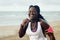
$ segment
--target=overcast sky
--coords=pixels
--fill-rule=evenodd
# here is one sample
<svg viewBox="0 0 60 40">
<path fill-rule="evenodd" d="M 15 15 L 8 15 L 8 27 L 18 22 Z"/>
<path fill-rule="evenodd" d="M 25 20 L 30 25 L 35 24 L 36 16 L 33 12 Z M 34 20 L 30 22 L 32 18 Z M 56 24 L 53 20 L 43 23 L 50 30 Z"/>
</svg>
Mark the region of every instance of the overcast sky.
<svg viewBox="0 0 60 40">
<path fill-rule="evenodd" d="M 29 6 L 32 5 L 39 5 L 42 12 L 43 11 L 60 11 L 60 0 L 0 0 L 0 11 L 27 11 Z"/>
</svg>

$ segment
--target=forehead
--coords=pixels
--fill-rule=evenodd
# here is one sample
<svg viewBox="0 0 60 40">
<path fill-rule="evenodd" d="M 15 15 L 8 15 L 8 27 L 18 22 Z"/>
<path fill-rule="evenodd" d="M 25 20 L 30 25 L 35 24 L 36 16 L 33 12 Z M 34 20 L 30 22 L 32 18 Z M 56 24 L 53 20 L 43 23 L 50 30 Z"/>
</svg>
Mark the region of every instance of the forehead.
<svg viewBox="0 0 60 40">
<path fill-rule="evenodd" d="M 35 7 L 31 7 L 29 10 L 30 10 L 33 11 L 31 10 L 36 11 Z"/>
</svg>

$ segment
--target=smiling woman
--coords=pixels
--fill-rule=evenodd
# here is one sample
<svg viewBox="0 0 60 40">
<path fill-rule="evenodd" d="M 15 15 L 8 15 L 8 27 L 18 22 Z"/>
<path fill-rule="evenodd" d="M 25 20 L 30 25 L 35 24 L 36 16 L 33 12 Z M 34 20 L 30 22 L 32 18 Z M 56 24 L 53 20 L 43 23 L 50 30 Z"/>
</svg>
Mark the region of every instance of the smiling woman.
<svg viewBox="0 0 60 40">
<path fill-rule="evenodd" d="M 58 28 L 60 28 L 59 25 L 56 24 L 60 24 L 59 21 L 60 21 L 60 0 L 45 0 L 45 1 L 44 0 L 38 0 L 36 1 L 36 0 L 0 0 L 0 36 L 3 36 L 2 38 L 0 38 L 0 40 L 10 40 L 10 39 L 12 40 L 16 38 L 16 40 L 18 40 L 16 37 L 18 36 L 15 37 L 15 35 L 17 35 L 16 32 L 18 30 L 19 26 L 16 27 L 16 25 L 20 25 L 22 22 L 23 19 L 25 19 L 26 17 L 28 17 L 27 12 L 28 11 L 28 8 L 30 5 L 33 5 L 34 6 L 34 5 L 39 5 L 41 10 L 41 14 L 44 16 L 44 18 L 46 18 L 48 22 L 53 22 L 54 21 L 54 24 L 52 23 L 51 24 L 54 26 L 55 30 L 54 31 L 55 31 L 55 35 L 57 40 L 58 39 L 59 40 L 60 39 L 59 37 L 60 37 L 59 35 L 60 33 L 59 33 L 59 29 Z M 35 33 L 38 32 L 37 29 L 39 30 L 40 27 L 39 22 L 30 22 L 29 25 L 28 24 L 29 28 L 31 28 L 31 30 L 30 29 L 27 30 L 28 32 L 31 32 L 31 33 L 33 32 Z M 32 17 L 33 15 L 38 16 L 34 14 L 30 14 L 30 17 L 32 19 L 32 18 L 35 19 L 35 18 Z M 51 28 L 48 29 L 50 33 L 52 31 L 50 30 Z M 10 37 L 5 37 L 5 36 L 10 36 Z M 34 26 L 34 27 L 30 27 L 30 26 Z M 34 13 L 36 10 L 33 11 Z M 55 21 L 58 21 L 58 23 L 56 22 Z M 57 25 L 56 28 L 55 25 Z M 14 35 L 13 37 L 11 35 Z M 36 38 L 39 38 L 36 36 Z M 29 11 L 31 13 L 31 11 Z M 28 31 L 28 30 L 30 30 L 30 31 Z M 59 33 L 58 35 L 57 33 Z M 44 38 L 46 38 L 43 36 Z M 14 26 L 11 26 L 14 25 Z M 29 33 L 26 33 L 29 34 Z M 7 35 L 7 34 L 9 34 Z M 27 39 L 29 39 L 27 38 Z M 27 16 L 26 15 L 27 15 Z M 34 25 L 35 24 L 35 25 Z M 39 26 L 38 25 L 39 25 Z M 3 26 L 3 27 L 2 27 Z M 36 26 L 37 26 L 37 27 Z M 40 34 L 41 35 L 41 34 Z M 10 38 L 11 37 L 11 38 Z M 31 37 L 32 38 L 32 37 Z M 8 39 L 9 38 L 9 39 Z M 26 39 L 26 38 L 25 38 Z M 59 38 L 59 39 L 58 38 Z M 20 40 L 20 39 L 19 40 Z"/>
<path fill-rule="evenodd" d="M 29 36 L 29 40 L 47 40 L 46 34 L 47 35 L 48 35 L 50 39 L 51 40 L 55 40 L 54 34 L 52 28 L 51 26 L 50 28 L 50 26 L 43 17 L 42 15 L 41 17 L 40 10 L 39 6 L 35 5 L 36 6 L 31 5 L 29 8 L 29 10 L 28 17 L 30 17 L 25 19 L 25 21 L 24 19 L 20 26 L 19 32 L 19 36 L 20 38 L 24 37 L 25 33 L 26 34 Z"/>
</svg>

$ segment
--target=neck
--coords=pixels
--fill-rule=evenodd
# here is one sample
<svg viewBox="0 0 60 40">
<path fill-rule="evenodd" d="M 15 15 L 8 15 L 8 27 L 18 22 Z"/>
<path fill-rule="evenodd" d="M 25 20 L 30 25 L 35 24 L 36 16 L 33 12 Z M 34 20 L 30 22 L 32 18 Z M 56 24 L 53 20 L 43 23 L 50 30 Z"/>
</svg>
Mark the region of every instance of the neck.
<svg viewBox="0 0 60 40">
<path fill-rule="evenodd" d="M 33 22 L 38 22 L 38 20 L 34 19 L 29 21 Z"/>
</svg>

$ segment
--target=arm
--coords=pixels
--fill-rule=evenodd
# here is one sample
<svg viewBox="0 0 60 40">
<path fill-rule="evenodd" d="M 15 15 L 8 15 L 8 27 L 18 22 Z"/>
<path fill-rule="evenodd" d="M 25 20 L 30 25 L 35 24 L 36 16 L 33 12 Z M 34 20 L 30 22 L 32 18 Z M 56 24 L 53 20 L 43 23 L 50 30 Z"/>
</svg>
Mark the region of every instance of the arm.
<svg viewBox="0 0 60 40">
<path fill-rule="evenodd" d="M 50 40 L 55 40 L 54 34 L 52 29 L 51 28 L 49 24 L 42 20 L 41 19 L 41 24 L 44 29 L 46 34 L 49 36 Z M 50 30 L 50 31 L 49 32 L 49 30 Z"/>
<path fill-rule="evenodd" d="M 55 40 L 54 33 L 47 33 L 48 37 L 49 35 L 50 40 Z"/>
<path fill-rule="evenodd" d="M 19 37 L 22 38 L 25 34 L 28 24 L 28 19 L 24 19 L 26 20 L 23 20 L 23 22 L 20 26 L 19 33 Z"/>
</svg>

